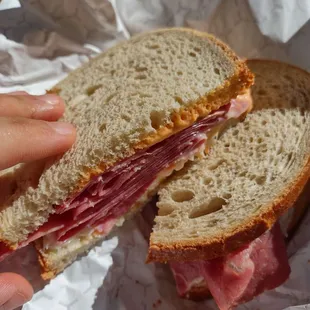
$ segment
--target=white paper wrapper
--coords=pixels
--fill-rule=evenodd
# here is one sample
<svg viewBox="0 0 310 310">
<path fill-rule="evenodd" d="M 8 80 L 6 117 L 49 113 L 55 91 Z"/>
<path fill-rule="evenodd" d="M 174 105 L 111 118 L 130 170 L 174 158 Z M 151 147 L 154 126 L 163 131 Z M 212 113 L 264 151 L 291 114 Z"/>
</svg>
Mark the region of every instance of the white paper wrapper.
<svg viewBox="0 0 310 310">
<path fill-rule="evenodd" d="M 69 72 L 79 66 L 93 56 L 119 41 L 129 38 L 132 34 L 159 27 L 186 26 L 211 32 L 226 42 L 241 56 L 251 58 L 270 58 L 282 60 L 310 70 L 310 22 L 310 2 L 306 0 L 166 0 L 109 0 L 35 0 L 13 1 L 1 0 L 0 5 L 0 92 L 23 90 L 39 95 L 52 86 Z M 144 265 L 148 244 L 141 233 L 147 226 L 140 215 L 136 220 L 126 223 L 116 234 L 95 248 L 86 256 L 76 262 L 48 284 L 41 280 L 34 251 L 30 246 L 17 252 L 8 260 L 0 264 L 0 271 L 15 271 L 29 279 L 37 292 L 32 301 L 25 305 L 23 309 L 32 310 L 39 309 L 84 310 L 91 309 L 124 310 L 157 309 L 162 310 L 217 309 L 213 301 L 198 303 L 182 300 L 177 297 L 172 276 L 167 267 L 162 265 Z M 288 248 L 292 270 L 289 280 L 283 285 L 275 290 L 263 294 L 251 302 L 239 307 L 239 309 L 310 309 L 310 215 L 307 216 Z"/>
<path fill-rule="evenodd" d="M 6 10 L 10 9 L 19 8 L 21 7 L 20 2 L 17 0 L 2 0 L 0 3 L 0 10 Z"/>
</svg>

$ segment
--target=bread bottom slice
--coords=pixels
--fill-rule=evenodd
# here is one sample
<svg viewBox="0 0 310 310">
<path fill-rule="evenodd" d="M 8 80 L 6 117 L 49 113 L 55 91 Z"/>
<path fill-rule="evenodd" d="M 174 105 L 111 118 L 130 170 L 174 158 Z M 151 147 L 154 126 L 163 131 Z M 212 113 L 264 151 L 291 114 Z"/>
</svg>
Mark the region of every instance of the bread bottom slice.
<svg viewBox="0 0 310 310">
<path fill-rule="evenodd" d="M 53 278 L 59 273 L 63 271 L 66 267 L 72 263 L 82 254 L 86 254 L 91 248 L 102 240 L 103 240 L 103 237 L 98 235 L 96 236 L 93 235 L 88 238 L 78 238 L 80 237 L 71 238 L 70 242 L 65 245 L 66 246 L 61 246 L 56 249 L 51 249 L 46 252 L 43 248 L 43 240 L 41 239 L 35 242 L 35 247 L 37 251 L 38 255 L 38 259 L 42 269 L 41 276 L 44 280 L 48 280 Z"/>
</svg>

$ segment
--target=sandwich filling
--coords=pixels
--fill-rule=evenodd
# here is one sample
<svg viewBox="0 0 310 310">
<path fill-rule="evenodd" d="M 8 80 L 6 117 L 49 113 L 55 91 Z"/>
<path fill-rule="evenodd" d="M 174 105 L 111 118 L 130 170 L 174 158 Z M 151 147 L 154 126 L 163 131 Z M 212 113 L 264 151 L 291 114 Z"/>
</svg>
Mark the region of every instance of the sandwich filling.
<svg viewBox="0 0 310 310">
<path fill-rule="evenodd" d="M 226 256 L 206 261 L 201 260 L 194 262 L 169 262 L 177 285 L 177 289 L 180 296 L 187 298 L 198 290 L 203 291 L 209 290 L 220 309 L 225 310 L 231 309 L 242 303 L 249 301 L 266 290 L 270 290 L 276 288 L 287 280 L 290 273 L 290 269 L 283 235 L 279 224 L 277 223 L 269 230 L 246 246 Z"/>
<path fill-rule="evenodd" d="M 159 183 L 175 170 L 181 169 L 186 162 L 194 158 L 195 154 L 203 152 L 215 128 L 220 128 L 227 120 L 239 117 L 251 108 L 251 99 L 249 95 L 241 95 L 232 101 L 206 117 L 199 120 L 191 126 L 144 150 L 120 162 L 100 175 L 93 178 L 83 190 L 60 205 L 55 207 L 55 213 L 50 216 L 47 222 L 42 225 L 38 230 L 28 236 L 27 240 L 17 246 L 22 247 L 39 238 L 44 236 L 43 241 L 45 249 L 53 248 L 69 241 L 73 237 L 95 234 L 107 235 L 116 224 L 120 224 L 129 211 L 144 204 L 149 199 L 145 195 L 153 195 Z M 13 250 L 4 244 L 0 244 L 0 260 Z"/>
</svg>

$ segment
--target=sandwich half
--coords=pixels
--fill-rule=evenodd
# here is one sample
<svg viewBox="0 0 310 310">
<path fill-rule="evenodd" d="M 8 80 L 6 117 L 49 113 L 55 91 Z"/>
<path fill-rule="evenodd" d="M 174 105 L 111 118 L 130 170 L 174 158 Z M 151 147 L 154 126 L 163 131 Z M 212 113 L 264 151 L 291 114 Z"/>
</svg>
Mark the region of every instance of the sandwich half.
<svg viewBox="0 0 310 310">
<path fill-rule="evenodd" d="M 284 228 L 284 232 L 291 231 L 302 211 L 309 201 L 309 184 L 306 188 L 310 175 L 310 74 L 298 68 L 280 62 L 260 60 L 251 60 L 246 63 L 255 76 L 255 84 L 252 89 L 253 109 L 244 122 L 226 130 L 218 139 L 211 150 L 208 157 L 193 163 L 188 163 L 184 169 L 176 173 L 163 183 L 159 192 L 158 212 L 150 239 L 148 262 L 169 262 L 175 277 L 179 294 L 186 298 L 206 298 L 210 292 L 221 310 L 231 309 L 241 303 L 248 301 L 265 290 L 277 287 L 287 279 L 290 272 L 283 233 L 283 222 L 291 223 Z M 292 213 L 290 209 L 298 198 L 302 202 Z M 281 215 L 292 219 L 283 221 Z"/>
<path fill-rule="evenodd" d="M 3 258 L 11 252 L 40 238 L 36 245 L 40 255 L 44 278 L 53 277 L 81 253 L 112 230 L 146 203 L 156 191 L 160 183 L 175 170 L 182 168 L 185 162 L 204 152 L 212 136 L 228 120 L 242 118 L 251 107 L 251 100 L 246 93 L 253 82 L 253 76 L 245 64 L 226 45 L 208 34 L 186 29 L 168 29 L 155 31 L 137 36 L 114 47 L 73 72 L 50 91 L 61 95 L 66 104 L 65 120 L 74 124 L 77 129 L 77 141 L 70 151 L 58 158 L 19 166 L 9 177 L 8 189 L 1 199 L 0 224 L 0 257 Z"/>
</svg>

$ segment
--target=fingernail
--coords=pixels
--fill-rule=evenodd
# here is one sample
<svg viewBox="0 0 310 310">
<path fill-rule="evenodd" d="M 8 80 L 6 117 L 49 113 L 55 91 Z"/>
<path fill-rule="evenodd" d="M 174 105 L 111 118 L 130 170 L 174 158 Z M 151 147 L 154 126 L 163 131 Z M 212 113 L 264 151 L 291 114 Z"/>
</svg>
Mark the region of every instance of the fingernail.
<svg viewBox="0 0 310 310">
<path fill-rule="evenodd" d="M 71 135 L 73 134 L 75 130 L 74 126 L 68 123 L 60 122 L 47 122 L 47 124 L 55 130 L 58 134 L 65 135 Z"/>
<path fill-rule="evenodd" d="M 52 94 L 48 94 L 44 95 L 38 96 L 38 99 L 42 101 L 44 101 L 44 103 L 51 105 L 58 105 L 60 103 L 60 99 L 59 96 Z"/>
</svg>

